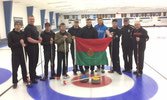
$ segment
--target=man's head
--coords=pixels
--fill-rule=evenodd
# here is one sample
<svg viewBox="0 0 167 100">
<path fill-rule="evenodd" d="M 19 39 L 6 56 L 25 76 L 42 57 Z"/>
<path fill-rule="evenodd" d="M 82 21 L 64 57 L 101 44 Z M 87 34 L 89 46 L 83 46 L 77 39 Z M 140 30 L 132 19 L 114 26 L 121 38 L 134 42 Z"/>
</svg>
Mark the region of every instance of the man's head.
<svg viewBox="0 0 167 100">
<path fill-rule="evenodd" d="M 78 20 L 74 20 L 74 27 L 79 27 L 79 21 Z"/>
<path fill-rule="evenodd" d="M 137 30 L 141 28 L 141 25 L 139 21 L 136 21 L 134 27 L 136 28 L 134 29 L 138 29 Z"/>
<path fill-rule="evenodd" d="M 86 25 L 89 27 L 93 26 L 92 25 L 92 23 L 91 19 L 87 19 L 86 21 Z"/>
<path fill-rule="evenodd" d="M 60 25 L 60 29 L 61 31 L 65 31 L 66 30 L 66 26 L 65 23 L 61 23 Z"/>
<path fill-rule="evenodd" d="M 15 31 L 16 29 L 17 31 L 21 29 L 21 23 L 18 21 L 17 20 L 14 24 Z"/>
<path fill-rule="evenodd" d="M 46 31 L 50 31 L 51 29 L 50 23 L 45 23 L 45 29 Z"/>
<path fill-rule="evenodd" d="M 130 22 L 128 18 L 124 18 L 124 24 L 125 26 L 129 25 L 129 21 Z"/>
<path fill-rule="evenodd" d="M 100 27 L 103 23 L 103 19 L 102 18 L 98 18 L 98 25 L 100 25 Z"/>
<path fill-rule="evenodd" d="M 28 16 L 28 22 L 30 25 L 34 25 L 35 19 L 33 15 L 29 15 L 31 16 Z"/>
<path fill-rule="evenodd" d="M 118 20 L 114 19 L 112 21 L 112 27 L 116 28 L 117 26 L 117 21 Z"/>
</svg>

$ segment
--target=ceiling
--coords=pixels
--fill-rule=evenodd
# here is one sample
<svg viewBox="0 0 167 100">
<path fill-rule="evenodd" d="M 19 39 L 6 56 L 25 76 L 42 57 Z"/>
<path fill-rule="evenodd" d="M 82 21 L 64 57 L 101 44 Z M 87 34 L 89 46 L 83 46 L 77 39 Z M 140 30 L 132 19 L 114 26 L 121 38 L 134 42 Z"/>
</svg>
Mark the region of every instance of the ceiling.
<svg viewBox="0 0 167 100">
<path fill-rule="evenodd" d="M 119 13 L 123 13 L 148 12 L 167 12 L 167 0 L 13 0 L 14 4 L 18 4 L 28 6 L 33 6 L 42 9 L 47 9 L 51 11 L 53 11 L 65 14 L 109 14 L 119 12 Z"/>
</svg>

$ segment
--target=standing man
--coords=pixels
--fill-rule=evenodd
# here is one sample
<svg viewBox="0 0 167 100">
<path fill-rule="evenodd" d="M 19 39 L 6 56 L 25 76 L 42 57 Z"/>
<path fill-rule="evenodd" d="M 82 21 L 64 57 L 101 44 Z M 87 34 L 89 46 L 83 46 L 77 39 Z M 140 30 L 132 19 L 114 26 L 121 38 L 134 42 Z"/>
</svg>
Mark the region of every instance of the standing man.
<svg viewBox="0 0 167 100">
<path fill-rule="evenodd" d="M 38 43 L 41 43 L 42 42 L 42 38 L 40 37 L 39 36 L 39 32 L 38 32 L 36 27 L 34 25 L 35 19 L 33 15 L 29 15 L 31 16 L 28 16 L 28 23 L 29 23 L 24 30 L 25 31 L 25 35 L 27 40 L 27 44 L 26 49 L 29 59 L 29 67 L 30 75 L 30 79 L 32 83 L 39 83 L 34 79 L 38 78 L 42 78 L 41 77 L 36 75 L 36 69 L 38 61 L 39 52 L 39 48 Z"/>
<path fill-rule="evenodd" d="M 111 33 L 113 41 L 112 51 L 112 55 L 109 56 L 113 56 L 110 58 L 112 58 L 113 66 L 113 70 L 109 71 L 110 72 L 114 72 L 115 70 L 118 74 L 122 75 L 120 67 L 119 51 L 119 44 L 121 33 L 120 29 L 117 27 L 117 21 L 118 20 L 114 19 L 112 21 L 112 26 L 109 30 L 110 34 Z M 111 48 L 111 45 L 109 45 L 109 48 Z M 109 49 L 110 51 L 111 53 L 111 49 Z"/>
<path fill-rule="evenodd" d="M 108 31 L 108 27 L 103 24 L 103 19 L 102 18 L 98 18 L 98 23 L 94 28 L 97 30 L 98 34 L 98 38 L 101 39 L 106 37 L 106 33 L 110 33 Z M 97 71 L 96 69 L 95 72 L 99 72 L 100 70 L 100 66 L 101 66 L 101 70 L 102 68 L 101 72 L 104 73 L 105 73 L 104 69 L 104 65 L 102 65 L 98 65 L 97 67 Z"/>
<path fill-rule="evenodd" d="M 138 21 L 136 21 L 135 24 L 135 29 L 133 33 L 133 45 L 135 60 L 137 67 L 137 71 L 134 72 L 135 75 L 136 73 L 139 78 L 142 74 L 143 72 L 144 53 L 146 46 L 146 41 L 150 40 L 149 39 L 149 37 L 146 30 L 142 27 L 141 26 L 140 22 Z"/>
<path fill-rule="evenodd" d="M 57 69 L 57 80 L 60 80 L 61 73 L 62 73 L 64 77 L 62 78 L 67 78 L 70 76 L 67 74 L 68 68 L 68 57 L 69 47 L 69 43 L 72 43 L 72 39 L 70 33 L 66 32 L 66 25 L 63 23 L 61 23 L 60 26 L 60 32 L 56 33 L 55 38 L 55 43 L 56 43 L 58 48 L 57 51 L 57 57 L 58 61 L 57 64 L 58 62 Z M 61 72 L 62 68 L 62 60 L 63 62 L 63 73 Z M 66 51 L 65 49 L 66 47 Z"/>
<path fill-rule="evenodd" d="M 71 53 L 73 62 L 73 68 L 74 75 L 77 75 L 77 71 L 78 71 L 77 65 L 74 64 L 75 63 L 75 59 L 74 55 L 75 57 L 74 52 L 74 41 L 75 37 L 79 37 L 81 33 L 81 28 L 79 26 L 79 21 L 78 20 L 74 20 L 74 25 L 67 31 L 71 34 L 72 38 L 73 41 L 72 41 L 70 49 L 71 49 Z M 81 73 L 84 73 L 82 70 Z"/>
<path fill-rule="evenodd" d="M 13 87 L 14 89 L 17 88 L 17 81 L 18 83 L 17 77 L 17 73 L 19 65 L 21 65 L 22 74 L 23 80 L 26 84 L 27 82 L 27 74 L 24 58 L 23 51 L 22 47 L 23 48 L 26 46 L 24 42 L 24 35 L 22 31 L 20 30 L 21 28 L 21 23 L 19 22 L 15 22 L 14 25 L 15 28 L 8 34 L 8 45 L 11 49 L 12 53 L 12 77 Z"/>
<path fill-rule="evenodd" d="M 129 19 L 128 18 L 124 18 L 124 25 L 121 29 L 122 33 L 122 48 L 123 52 L 124 66 L 125 70 L 124 68 L 123 72 L 127 72 L 131 73 L 132 69 L 132 58 L 133 50 L 132 37 L 132 33 L 134 29 L 134 26 L 130 25 L 129 23 Z"/>
<path fill-rule="evenodd" d="M 55 66 L 54 62 L 55 58 L 55 34 L 51 29 L 50 23 L 45 23 L 45 28 L 44 32 L 41 33 L 41 35 L 42 39 L 43 39 L 41 44 L 43 45 L 44 52 L 45 66 L 44 64 L 45 75 L 43 79 L 41 79 L 45 81 L 48 77 L 48 63 L 50 60 L 51 66 L 51 75 L 50 79 L 55 79 L 56 74 L 55 73 Z"/>
<path fill-rule="evenodd" d="M 81 36 L 81 38 L 90 39 L 97 39 L 98 37 L 98 33 L 95 28 L 92 27 L 92 23 L 91 19 L 87 19 L 86 21 L 86 25 L 87 26 L 83 27 L 81 34 L 80 38 Z M 91 72 L 91 74 L 94 74 L 94 66 L 90 66 Z M 86 68 L 85 73 L 87 73 L 89 72 L 89 66 L 85 66 L 85 70 Z M 81 68 L 80 66 L 80 70 L 83 70 L 82 66 Z"/>
</svg>

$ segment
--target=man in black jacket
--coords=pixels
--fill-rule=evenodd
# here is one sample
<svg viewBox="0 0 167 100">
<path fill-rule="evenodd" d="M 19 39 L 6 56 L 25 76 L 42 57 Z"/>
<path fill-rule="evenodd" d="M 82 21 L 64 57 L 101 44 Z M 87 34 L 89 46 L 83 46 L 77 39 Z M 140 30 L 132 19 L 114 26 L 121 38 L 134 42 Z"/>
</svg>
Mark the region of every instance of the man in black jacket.
<svg viewBox="0 0 167 100">
<path fill-rule="evenodd" d="M 125 70 L 124 68 L 123 72 L 127 72 L 131 73 L 132 69 L 132 58 L 133 50 L 132 37 L 132 33 L 134 29 L 134 26 L 133 26 L 129 24 L 129 20 L 130 19 L 126 18 L 124 20 L 124 25 L 121 29 L 122 37 L 122 48 L 123 52 L 124 66 Z"/>
<path fill-rule="evenodd" d="M 38 61 L 39 52 L 39 48 L 38 43 L 41 43 L 42 39 L 39 35 L 39 32 L 38 32 L 36 27 L 34 25 L 35 19 L 33 15 L 30 15 L 28 18 L 28 23 L 29 23 L 24 30 L 24 31 L 26 38 L 27 45 L 26 47 L 26 51 L 28 55 L 29 59 L 29 65 L 30 79 L 32 83 L 39 83 L 34 79 L 38 78 L 42 78 L 41 77 L 36 75 L 36 69 Z"/>
<path fill-rule="evenodd" d="M 146 41 L 148 41 L 149 37 L 146 30 L 142 28 L 139 21 L 136 21 L 135 24 L 135 29 L 133 33 L 133 45 L 135 60 L 137 67 L 137 71 L 134 72 L 135 75 L 136 73 L 139 78 L 142 74 L 143 72 L 144 53 L 146 46 Z"/>
<path fill-rule="evenodd" d="M 74 75 L 77 75 L 77 71 L 78 71 L 77 65 L 75 65 L 75 59 L 74 55 L 75 57 L 74 52 L 74 41 L 75 37 L 80 37 L 81 32 L 81 28 L 79 26 L 79 21 L 78 20 L 74 20 L 74 24 L 68 31 L 71 35 L 73 40 L 71 44 L 70 50 L 71 48 L 71 52 L 73 63 L 73 69 Z M 82 73 L 84 73 L 82 69 L 81 72 Z"/>
<path fill-rule="evenodd" d="M 93 27 L 92 28 L 92 24 L 91 19 L 87 19 L 86 22 L 87 25 L 84 27 L 83 28 L 80 36 L 81 38 L 90 39 L 97 39 L 98 38 L 98 34 L 97 30 Z M 91 72 L 91 74 L 94 74 L 94 66 L 90 66 Z M 89 73 L 89 66 L 85 66 L 86 71 L 85 69 L 86 74 L 88 71 Z M 80 69 L 83 70 L 82 66 Z"/>
<path fill-rule="evenodd" d="M 111 73 L 115 71 L 119 74 L 122 75 L 120 67 L 119 51 L 119 44 L 121 33 L 120 29 L 117 27 L 117 21 L 118 20 L 114 19 L 112 21 L 112 26 L 109 30 L 110 34 L 111 33 L 113 41 L 112 47 L 112 50 L 110 49 L 108 50 L 111 52 L 112 51 L 112 55 L 111 54 L 110 52 L 110 55 L 110 56 L 113 56 L 110 58 L 112 58 L 113 66 L 113 70 L 112 70 L 108 72 L 112 72 Z M 111 43 L 109 46 L 109 49 L 110 47 L 111 49 Z"/>
<path fill-rule="evenodd" d="M 50 60 L 51 66 L 51 75 L 50 79 L 55 79 L 55 74 L 56 76 L 55 71 L 55 66 L 54 62 L 55 58 L 55 34 L 51 29 L 50 23 L 45 23 L 45 29 L 41 34 L 42 39 L 43 39 L 41 43 L 43 46 L 44 52 L 45 66 L 44 64 L 45 75 L 43 79 L 41 79 L 45 81 L 48 77 L 48 63 Z"/>
<path fill-rule="evenodd" d="M 21 65 L 21 66 L 23 81 L 27 83 L 27 73 L 24 59 L 23 50 L 22 48 L 26 46 L 24 42 L 24 35 L 22 31 L 20 30 L 21 26 L 21 23 L 19 22 L 15 22 L 14 26 L 16 27 L 8 34 L 8 45 L 11 49 L 12 53 L 12 75 L 13 87 L 14 89 L 17 88 L 17 81 L 18 83 L 17 77 L 17 73 L 19 65 Z"/>
</svg>

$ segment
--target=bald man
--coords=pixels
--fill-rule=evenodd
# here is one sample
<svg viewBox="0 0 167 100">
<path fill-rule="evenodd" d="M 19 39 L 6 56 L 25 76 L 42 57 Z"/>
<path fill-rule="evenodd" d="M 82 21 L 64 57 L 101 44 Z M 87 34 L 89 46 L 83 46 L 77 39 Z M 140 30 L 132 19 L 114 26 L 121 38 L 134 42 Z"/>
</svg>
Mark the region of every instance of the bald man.
<svg viewBox="0 0 167 100">
<path fill-rule="evenodd" d="M 42 77 L 36 75 L 36 69 L 38 61 L 39 50 L 38 43 L 41 43 L 42 42 L 42 38 L 39 36 L 39 32 L 37 30 L 36 26 L 34 26 L 35 19 L 33 15 L 29 15 L 31 16 L 28 16 L 28 25 L 25 27 L 24 31 L 26 39 L 27 44 L 26 49 L 27 55 L 28 53 L 29 63 L 29 67 L 30 77 L 31 83 L 39 83 L 34 79 L 38 79 Z"/>
<path fill-rule="evenodd" d="M 144 54 L 144 53 L 146 46 L 146 41 L 148 41 L 149 37 L 146 30 L 142 27 L 141 26 L 140 22 L 138 21 L 136 21 L 134 26 L 135 28 L 134 32 L 133 33 L 133 37 L 132 42 L 133 40 L 133 45 L 135 60 L 137 67 L 137 71 L 136 71 L 132 73 L 137 74 L 138 78 L 139 77 L 142 75 L 143 71 Z"/>
</svg>

